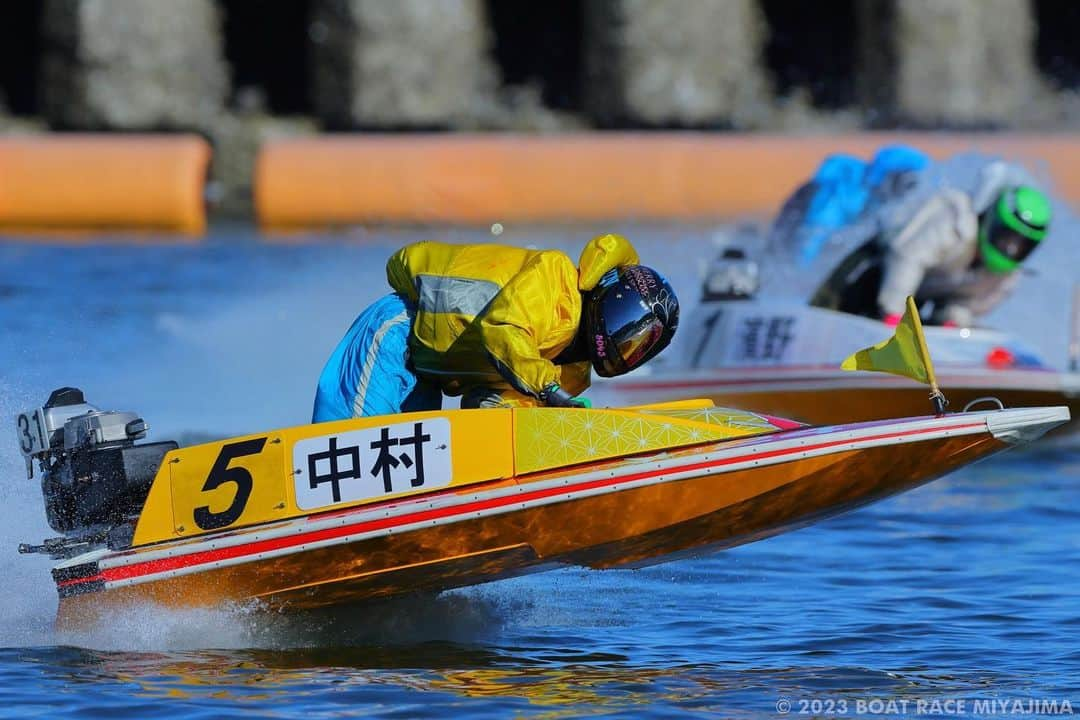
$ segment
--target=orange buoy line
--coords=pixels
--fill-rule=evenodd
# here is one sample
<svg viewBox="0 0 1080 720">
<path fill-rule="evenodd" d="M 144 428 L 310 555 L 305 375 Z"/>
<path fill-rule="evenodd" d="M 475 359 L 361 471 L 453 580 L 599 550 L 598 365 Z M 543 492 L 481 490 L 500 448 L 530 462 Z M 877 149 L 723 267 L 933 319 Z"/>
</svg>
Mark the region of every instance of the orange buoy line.
<svg viewBox="0 0 1080 720">
<path fill-rule="evenodd" d="M 204 192 L 211 151 L 206 139 L 193 135 L 79 135 L 50 135 L 0 138 L 0 232 L 56 232 L 127 229 L 198 235 L 206 230 Z"/>
<path fill-rule="evenodd" d="M 498 222 L 583 222 L 613 220 L 692 221 L 774 213 L 786 196 L 810 175 L 827 153 L 842 152 L 868 157 L 884 143 L 909 142 L 939 158 L 967 149 L 999 154 L 1025 163 L 1067 200 L 1080 200 L 1080 134 L 1031 135 L 1007 133 L 864 133 L 800 137 L 686 132 L 682 133 L 586 133 L 542 136 L 503 134 L 342 135 L 272 141 L 263 147 L 256 162 L 254 181 L 257 219 L 265 229 L 284 230 L 375 222 L 486 224 Z M 206 228 L 205 183 L 211 152 L 208 142 L 196 135 L 46 135 L 0 138 L 0 232 L 65 233 L 120 229 L 201 235 Z"/>
<path fill-rule="evenodd" d="M 1023 162 L 1053 183 L 1056 192 L 1071 200 L 1080 199 L 1080 134 L 1032 135 L 1005 133 L 862 133 L 834 136 L 788 136 L 688 133 L 593 133 L 539 136 L 506 134 L 339 135 L 273 141 L 264 145 L 258 157 L 254 180 L 257 217 L 263 228 L 285 229 L 372 222 L 489 224 L 495 222 L 595 221 L 615 219 L 690 220 L 774 213 L 787 195 L 813 172 L 824 156 L 838 151 L 868 157 L 881 145 L 896 142 L 910 143 L 939 158 L 967 149 L 995 153 Z"/>
</svg>

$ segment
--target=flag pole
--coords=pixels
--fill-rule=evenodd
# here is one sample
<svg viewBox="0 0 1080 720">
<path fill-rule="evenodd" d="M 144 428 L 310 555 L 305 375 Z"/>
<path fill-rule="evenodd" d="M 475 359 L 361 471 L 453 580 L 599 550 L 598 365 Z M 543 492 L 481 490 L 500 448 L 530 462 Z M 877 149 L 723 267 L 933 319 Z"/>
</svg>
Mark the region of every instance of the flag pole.
<svg viewBox="0 0 1080 720">
<path fill-rule="evenodd" d="M 919 311 L 912 296 L 907 296 L 907 308 L 916 331 L 916 338 L 918 349 L 926 369 L 928 382 L 931 388 L 930 399 L 937 415 L 945 414 L 948 402 L 944 395 L 938 387 L 930 355 L 924 334 Z"/>
</svg>

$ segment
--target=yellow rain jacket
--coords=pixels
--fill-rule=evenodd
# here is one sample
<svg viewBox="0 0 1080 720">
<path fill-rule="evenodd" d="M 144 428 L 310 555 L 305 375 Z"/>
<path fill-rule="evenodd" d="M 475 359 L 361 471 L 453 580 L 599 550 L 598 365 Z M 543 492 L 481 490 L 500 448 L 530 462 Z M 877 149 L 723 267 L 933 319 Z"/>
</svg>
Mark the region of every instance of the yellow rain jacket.
<svg viewBox="0 0 1080 720">
<path fill-rule="evenodd" d="M 458 395 L 480 387 L 501 393 L 508 404 L 532 404 L 543 389 L 554 381 L 574 396 L 589 387 L 591 366 L 588 361 L 557 365 L 552 361 L 575 340 L 582 314 L 582 292 L 595 288 L 604 274 L 613 268 L 639 262 L 636 251 L 623 236 L 608 234 L 593 238 L 584 249 L 577 268 L 566 254 L 553 250 L 531 250 L 495 245 L 456 245 L 434 242 L 420 242 L 399 250 L 387 262 L 387 278 L 393 289 L 418 305 L 410 336 L 411 363 L 418 376 L 437 381 L 447 395 Z"/>
</svg>

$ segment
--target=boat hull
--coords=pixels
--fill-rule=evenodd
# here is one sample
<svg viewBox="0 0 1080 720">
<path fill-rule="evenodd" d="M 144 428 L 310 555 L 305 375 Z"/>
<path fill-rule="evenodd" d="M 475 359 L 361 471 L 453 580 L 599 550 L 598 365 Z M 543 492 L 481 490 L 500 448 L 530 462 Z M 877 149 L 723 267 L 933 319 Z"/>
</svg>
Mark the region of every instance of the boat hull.
<svg viewBox="0 0 1080 720">
<path fill-rule="evenodd" d="M 130 603 L 154 603 L 171 607 L 217 606 L 226 603 L 256 603 L 264 609 L 289 610 L 345 605 L 420 591 L 438 591 L 571 564 L 603 568 L 646 564 L 737 545 L 778 534 L 904 491 L 1039 434 L 1069 417 L 1063 407 L 967 414 L 792 431 L 538 473 L 385 506 L 365 507 L 120 553 L 103 553 L 71 562 L 56 575 L 61 595 L 59 620 L 62 625 L 82 624 Z"/>
<path fill-rule="evenodd" d="M 887 339 L 895 330 L 878 321 L 809 305 L 802 300 L 788 297 L 763 297 L 751 300 L 705 301 L 691 312 L 682 329 L 680 351 L 658 358 L 641 372 L 611 379 L 604 384 L 617 393 L 619 402 L 641 403 L 690 397 L 710 399 L 717 404 L 787 417 L 814 424 L 831 424 L 912 416 L 927 412 L 929 389 L 906 378 L 883 373 L 843 372 L 839 365 L 851 354 Z M 940 386 L 954 410 L 962 410 L 970 401 L 993 396 L 1007 407 L 1058 405 L 1080 408 L 1080 373 L 1057 371 L 1035 349 L 1010 334 L 987 329 L 926 326 L 924 330 Z"/>
</svg>

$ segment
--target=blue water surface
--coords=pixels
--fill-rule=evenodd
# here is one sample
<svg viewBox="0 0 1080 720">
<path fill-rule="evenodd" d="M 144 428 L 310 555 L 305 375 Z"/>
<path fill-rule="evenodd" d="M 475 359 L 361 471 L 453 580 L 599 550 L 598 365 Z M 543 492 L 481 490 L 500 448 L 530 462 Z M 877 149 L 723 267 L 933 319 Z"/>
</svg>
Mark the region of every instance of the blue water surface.
<svg viewBox="0 0 1080 720">
<path fill-rule="evenodd" d="M 425 597 L 308 616 L 263 616 L 228 610 L 174 612 L 136 606 L 78 634 L 53 631 L 56 598 L 47 559 L 16 555 L 15 544 L 49 535 L 35 481 L 27 481 L 14 441 L 0 430 L 0 498 L 6 511 L 0 545 L 5 581 L 0 588 L 0 716 L 100 718 L 575 717 L 985 716 L 988 706 L 1012 717 L 1080 709 L 1080 453 L 1067 441 L 1001 456 L 906 494 L 798 532 L 710 556 L 631 571 L 565 570 Z M 39 246 L 13 239 L 0 245 L 0 417 L 35 406 L 57 385 L 80 385 L 99 406 L 140 412 L 152 425 L 152 438 L 217 436 L 305 422 L 318 370 L 359 309 L 384 292 L 383 261 L 400 243 L 436 234 L 418 231 L 357 231 L 301 243 L 295 237 L 262 241 L 247 229 L 221 227 L 204 244 L 148 246 L 102 243 Z M 630 228 L 644 258 L 667 273 L 689 307 L 711 251 L 709 229 Z M 561 247 L 576 254 L 588 231 L 508 231 L 500 241 Z M 1004 323 L 1025 317 L 1017 299 L 999 313 Z M 483 237 L 457 230 L 437 235 L 460 240 Z"/>
</svg>

